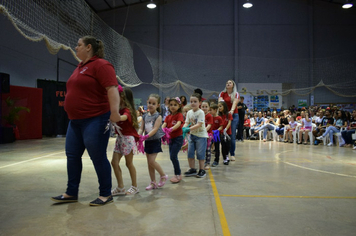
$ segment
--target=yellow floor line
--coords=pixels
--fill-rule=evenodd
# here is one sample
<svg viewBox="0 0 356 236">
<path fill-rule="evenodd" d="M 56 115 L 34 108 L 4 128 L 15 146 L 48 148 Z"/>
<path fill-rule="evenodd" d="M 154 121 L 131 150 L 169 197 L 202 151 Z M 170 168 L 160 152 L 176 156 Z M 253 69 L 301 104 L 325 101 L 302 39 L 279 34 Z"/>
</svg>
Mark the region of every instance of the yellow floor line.
<svg viewBox="0 0 356 236">
<path fill-rule="evenodd" d="M 356 196 L 347 197 L 329 196 L 277 196 L 259 195 L 228 195 L 222 194 L 219 196 L 224 197 L 234 197 L 251 198 L 304 198 L 311 199 L 315 198 L 320 199 L 356 199 Z"/>
<path fill-rule="evenodd" d="M 228 225 L 220 199 L 219 195 L 214 178 L 212 173 L 210 169 L 208 172 L 212 188 L 213 191 L 216 204 L 218 213 L 219 215 L 221 225 L 223 234 L 225 236 L 231 236 Z"/>
</svg>

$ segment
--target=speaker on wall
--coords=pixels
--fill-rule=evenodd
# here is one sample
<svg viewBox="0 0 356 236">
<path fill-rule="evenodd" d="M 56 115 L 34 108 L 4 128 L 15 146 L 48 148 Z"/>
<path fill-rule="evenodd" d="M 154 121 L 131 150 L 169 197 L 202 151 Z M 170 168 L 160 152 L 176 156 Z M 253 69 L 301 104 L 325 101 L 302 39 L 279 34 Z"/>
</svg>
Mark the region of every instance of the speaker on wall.
<svg viewBox="0 0 356 236">
<path fill-rule="evenodd" d="M 1 92 L 2 93 L 9 93 L 10 91 L 10 75 L 5 73 L 0 73 L 0 80 L 1 86 L 0 84 Z"/>
</svg>

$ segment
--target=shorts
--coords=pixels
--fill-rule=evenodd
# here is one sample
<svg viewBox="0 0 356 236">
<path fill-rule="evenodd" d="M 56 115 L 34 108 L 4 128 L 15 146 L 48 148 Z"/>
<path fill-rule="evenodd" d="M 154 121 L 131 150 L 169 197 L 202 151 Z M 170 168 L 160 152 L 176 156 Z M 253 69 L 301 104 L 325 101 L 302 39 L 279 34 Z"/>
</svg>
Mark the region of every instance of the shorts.
<svg viewBox="0 0 356 236">
<path fill-rule="evenodd" d="M 122 136 L 118 135 L 116 139 L 116 143 L 115 145 L 114 152 L 119 153 L 125 156 L 131 153 L 131 151 L 135 154 L 138 152 L 136 142 L 134 136 Z"/>
<path fill-rule="evenodd" d="M 161 138 L 157 139 L 151 140 L 146 141 L 148 140 L 145 141 L 144 150 L 146 154 L 150 154 L 162 152 L 161 143 Z"/>
<path fill-rule="evenodd" d="M 295 128 L 290 129 L 292 128 L 290 128 L 286 130 L 288 131 L 286 132 L 291 131 L 295 131 L 297 129 Z"/>
<path fill-rule="evenodd" d="M 188 145 L 188 158 L 193 158 L 195 157 L 195 153 L 196 151 L 197 159 L 200 160 L 205 160 L 205 157 L 207 145 L 207 138 L 205 137 L 199 137 L 191 134 L 190 137 L 190 139 Z"/>
<path fill-rule="evenodd" d="M 300 131 L 311 131 L 312 129 L 312 127 L 308 126 L 301 128 Z"/>
</svg>

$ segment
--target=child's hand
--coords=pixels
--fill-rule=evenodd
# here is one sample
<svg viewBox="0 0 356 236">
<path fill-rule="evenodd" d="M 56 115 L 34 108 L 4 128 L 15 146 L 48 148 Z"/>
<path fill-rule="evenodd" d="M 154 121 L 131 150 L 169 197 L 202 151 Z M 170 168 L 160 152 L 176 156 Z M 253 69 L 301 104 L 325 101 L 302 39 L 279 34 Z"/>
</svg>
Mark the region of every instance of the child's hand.
<svg viewBox="0 0 356 236">
<path fill-rule="evenodd" d="M 149 137 L 148 133 L 147 135 L 140 135 L 140 141 L 142 141 L 142 142 L 148 139 Z"/>
</svg>

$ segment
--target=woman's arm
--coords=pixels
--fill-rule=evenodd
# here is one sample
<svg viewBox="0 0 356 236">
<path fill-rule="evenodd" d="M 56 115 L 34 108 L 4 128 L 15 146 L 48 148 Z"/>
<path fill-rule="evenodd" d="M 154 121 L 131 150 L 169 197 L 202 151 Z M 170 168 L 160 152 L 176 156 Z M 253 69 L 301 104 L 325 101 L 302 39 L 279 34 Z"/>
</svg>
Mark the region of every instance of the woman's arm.
<svg viewBox="0 0 356 236">
<path fill-rule="evenodd" d="M 111 87 L 106 87 L 108 98 L 110 106 L 111 115 L 110 116 L 110 120 L 113 122 L 119 122 L 120 120 L 120 116 L 119 112 L 120 106 L 120 96 L 118 91 L 117 86 L 109 86 Z"/>
<path fill-rule="evenodd" d="M 234 113 L 235 110 L 240 99 L 236 98 L 235 98 L 230 111 L 231 114 Z"/>
</svg>

